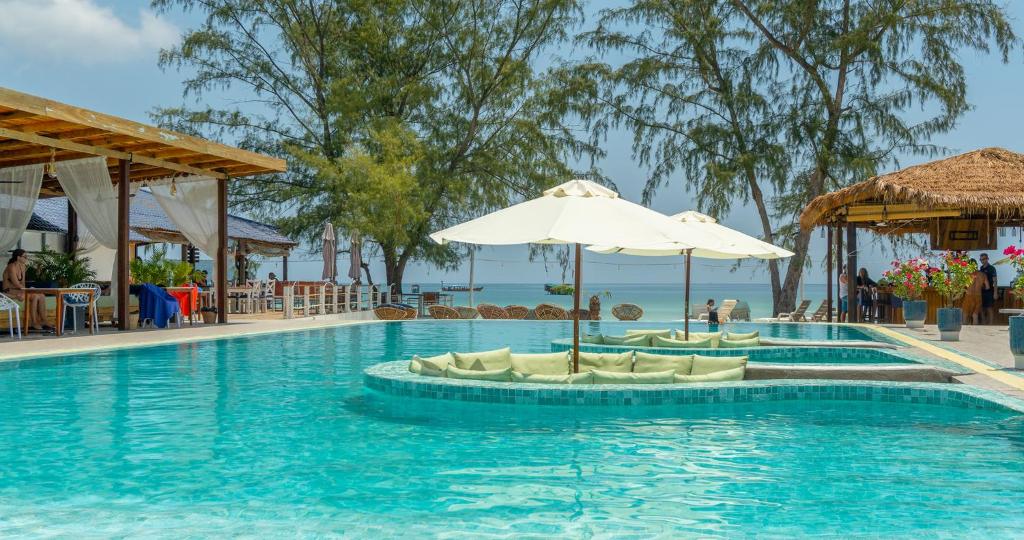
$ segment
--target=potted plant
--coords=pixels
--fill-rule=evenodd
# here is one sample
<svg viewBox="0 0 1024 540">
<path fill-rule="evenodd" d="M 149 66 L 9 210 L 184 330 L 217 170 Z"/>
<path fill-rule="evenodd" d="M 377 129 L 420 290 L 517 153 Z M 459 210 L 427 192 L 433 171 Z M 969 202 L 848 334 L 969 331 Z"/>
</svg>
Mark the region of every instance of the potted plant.
<svg viewBox="0 0 1024 540">
<path fill-rule="evenodd" d="M 217 314 L 218 312 L 216 307 L 202 307 L 200 311 L 204 324 L 217 324 Z"/>
<path fill-rule="evenodd" d="M 896 259 L 892 263 L 893 268 L 883 273 L 883 278 L 892 288 L 894 295 L 902 301 L 905 324 L 907 328 L 920 328 L 924 326 L 927 310 L 927 303 L 921 298 L 928 285 L 928 278 L 929 262 L 923 258 L 914 258 L 903 261 Z"/>
<path fill-rule="evenodd" d="M 955 306 L 963 297 L 973 280 L 973 275 L 977 270 L 977 263 L 972 261 L 963 253 L 947 251 L 942 256 L 943 265 L 941 269 L 935 268 L 930 270 L 932 285 L 944 300 L 944 307 L 937 309 L 937 321 L 941 339 L 945 341 L 958 341 L 962 323 L 963 315 L 961 309 Z"/>
<path fill-rule="evenodd" d="M 1010 348 L 1014 356 L 1016 369 L 1024 369 L 1024 314 L 1009 317 L 1009 334 Z M 1012 245 L 1004 250 L 1004 254 L 1018 273 L 1011 284 L 1011 294 L 1019 299 L 1024 297 L 1024 248 L 1018 248 Z"/>
<path fill-rule="evenodd" d="M 188 262 L 171 260 L 167 257 L 165 249 L 156 249 L 148 260 L 137 258 L 130 262 L 130 273 L 134 283 L 149 283 L 163 287 L 171 287 L 190 282 L 194 279 L 195 270 Z"/>
<path fill-rule="evenodd" d="M 77 256 L 77 252 L 73 253 L 63 253 L 44 248 L 43 250 L 32 255 L 28 270 L 28 281 L 32 281 L 34 286 L 41 287 L 67 287 L 95 279 L 95 273 L 90 267 L 90 258 Z"/>
</svg>

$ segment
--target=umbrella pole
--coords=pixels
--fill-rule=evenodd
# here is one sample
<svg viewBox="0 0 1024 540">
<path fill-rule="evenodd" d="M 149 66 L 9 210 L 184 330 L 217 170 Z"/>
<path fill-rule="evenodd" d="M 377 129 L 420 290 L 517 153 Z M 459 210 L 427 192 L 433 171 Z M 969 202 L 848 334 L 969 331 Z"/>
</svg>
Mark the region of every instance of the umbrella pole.
<svg viewBox="0 0 1024 540">
<path fill-rule="evenodd" d="M 579 330 L 580 308 L 581 282 L 581 263 L 582 251 L 580 243 L 575 243 L 575 264 L 574 283 L 573 338 L 573 373 L 579 373 Z"/>
<path fill-rule="evenodd" d="M 690 301 L 690 284 L 691 274 L 690 270 L 692 249 L 687 249 L 685 252 L 685 302 L 684 325 L 684 340 L 689 340 L 689 323 Z"/>
</svg>

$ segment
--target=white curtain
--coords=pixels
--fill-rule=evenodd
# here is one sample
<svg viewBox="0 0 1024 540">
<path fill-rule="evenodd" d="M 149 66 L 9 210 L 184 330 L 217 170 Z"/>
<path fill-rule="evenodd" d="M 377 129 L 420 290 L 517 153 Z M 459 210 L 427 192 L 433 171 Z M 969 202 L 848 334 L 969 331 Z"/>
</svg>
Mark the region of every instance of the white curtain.
<svg viewBox="0 0 1024 540">
<path fill-rule="evenodd" d="M 118 232 L 118 197 L 107 168 L 106 157 L 97 157 L 78 160 L 57 162 L 57 176 L 62 188 L 87 231 L 100 245 L 113 250 L 117 250 Z M 117 306 L 117 287 L 118 279 L 115 256 L 111 277 L 111 297 Z"/>
<path fill-rule="evenodd" d="M 162 182 L 150 184 L 150 190 L 161 207 L 171 221 L 188 240 L 192 244 L 212 258 L 214 262 L 214 275 L 210 277 L 215 280 L 219 261 L 217 255 L 219 245 L 218 232 L 217 180 L 209 177 L 197 176 L 174 179 L 174 183 Z M 172 185 L 176 193 L 172 195 Z"/>
<path fill-rule="evenodd" d="M 0 169 L 0 255 L 5 254 L 17 244 L 29 223 L 40 191 L 44 165 L 38 164 Z"/>
</svg>

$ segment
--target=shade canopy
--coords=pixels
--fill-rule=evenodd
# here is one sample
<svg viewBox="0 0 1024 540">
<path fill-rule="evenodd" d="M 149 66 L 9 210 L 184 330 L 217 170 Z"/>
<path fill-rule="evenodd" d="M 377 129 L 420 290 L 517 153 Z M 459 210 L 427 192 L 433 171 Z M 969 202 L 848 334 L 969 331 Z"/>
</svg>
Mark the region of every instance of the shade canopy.
<svg viewBox="0 0 1024 540">
<path fill-rule="evenodd" d="M 617 253 L 641 256 L 663 256 L 682 255 L 692 246 L 692 257 L 716 259 L 739 259 L 744 258 L 775 259 L 793 256 L 792 252 L 719 224 L 714 218 L 695 211 L 686 211 L 670 217 L 679 223 L 680 234 L 685 234 L 686 242 L 669 242 L 653 244 L 642 247 L 624 247 L 608 243 L 592 246 L 588 250 L 606 254 Z"/>
<path fill-rule="evenodd" d="M 489 245 L 508 245 L 529 243 L 548 244 L 597 244 L 636 247 L 671 242 L 681 245 L 685 241 L 677 223 L 664 215 L 637 204 L 621 199 L 616 192 L 590 181 L 574 180 L 546 190 L 542 196 L 431 234 L 431 238 L 439 243 L 456 242 Z"/>
</svg>

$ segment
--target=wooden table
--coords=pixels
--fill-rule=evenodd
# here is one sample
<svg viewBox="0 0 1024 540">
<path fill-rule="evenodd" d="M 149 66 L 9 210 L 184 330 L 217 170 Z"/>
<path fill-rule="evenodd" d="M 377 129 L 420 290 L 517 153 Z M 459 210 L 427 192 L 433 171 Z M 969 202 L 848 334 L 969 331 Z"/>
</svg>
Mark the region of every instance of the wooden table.
<svg viewBox="0 0 1024 540">
<path fill-rule="evenodd" d="M 90 330 L 90 334 L 95 334 L 95 329 L 91 323 L 92 319 L 92 312 L 94 305 L 95 290 L 90 288 L 27 288 L 23 289 L 25 305 L 24 322 L 24 329 L 28 332 L 31 308 L 31 304 L 30 300 L 32 296 L 42 296 L 44 297 L 48 295 L 56 297 L 56 319 L 55 332 L 58 337 L 63 335 L 64 315 L 64 294 L 85 294 L 88 298 L 86 317 L 86 321 L 90 322 L 89 326 Z"/>
</svg>

